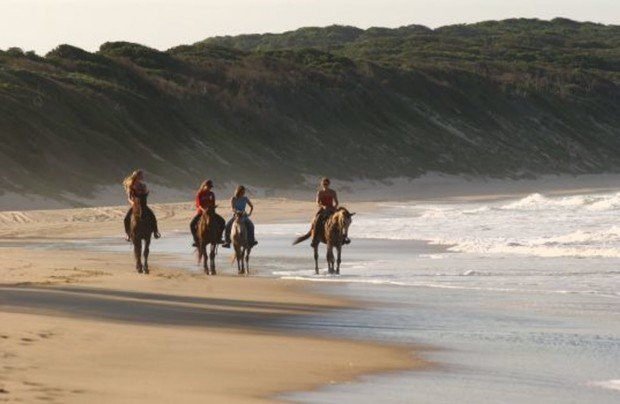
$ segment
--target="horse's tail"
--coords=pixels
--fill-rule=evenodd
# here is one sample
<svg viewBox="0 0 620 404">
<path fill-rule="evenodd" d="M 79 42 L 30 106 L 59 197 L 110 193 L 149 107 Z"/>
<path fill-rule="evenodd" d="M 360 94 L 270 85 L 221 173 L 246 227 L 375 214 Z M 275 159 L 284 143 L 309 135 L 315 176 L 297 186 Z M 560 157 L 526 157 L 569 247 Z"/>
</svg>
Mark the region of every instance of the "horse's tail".
<svg viewBox="0 0 620 404">
<path fill-rule="evenodd" d="M 300 243 L 310 238 L 311 236 L 311 230 L 304 235 L 297 238 L 293 243 L 293 245 L 299 244 Z"/>
</svg>

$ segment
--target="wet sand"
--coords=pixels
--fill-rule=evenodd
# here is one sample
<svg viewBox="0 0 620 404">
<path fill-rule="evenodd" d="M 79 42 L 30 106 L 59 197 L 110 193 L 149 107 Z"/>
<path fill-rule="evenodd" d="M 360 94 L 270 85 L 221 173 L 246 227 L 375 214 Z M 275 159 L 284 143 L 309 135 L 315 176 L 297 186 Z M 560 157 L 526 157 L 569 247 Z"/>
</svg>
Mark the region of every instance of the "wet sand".
<svg viewBox="0 0 620 404">
<path fill-rule="evenodd" d="M 425 366 L 425 362 L 412 356 L 410 347 L 391 346 L 304 335 L 286 320 L 354 306 L 355 302 L 311 293 L 295 283 L 276 279 L 242 278 L 224 275 L 213 277 L 174 268 L 174 257 L 157 253 L 157 241 L 154 245 L 149 276 L 135 274 L 131 253 L 96 252 L 85 250 L 61 250 L 54 245 L 62 240 L 85 241 L 91 238 L 121 235 L 124 207 L 110 207 L 28 212 L 0 212 L 0 359 L 0 401 L 99 402 L 184 402 L 225 401 L 229 402 L 272 401 L 274 395 L 286 392 L 312 389 L 322 385 L 350 380 L 363 374 Z M 262 223 L 277 221 L 306 220 L 313 210 L 312 204 L 277 200 L 257 200 L 255 221 Z M 190 203 L 154 206 L 163 233 L 185 230 L 193 212 Z M 372 204 L 359 204 L 355 210 L 370 209 Z"/>
</svg>

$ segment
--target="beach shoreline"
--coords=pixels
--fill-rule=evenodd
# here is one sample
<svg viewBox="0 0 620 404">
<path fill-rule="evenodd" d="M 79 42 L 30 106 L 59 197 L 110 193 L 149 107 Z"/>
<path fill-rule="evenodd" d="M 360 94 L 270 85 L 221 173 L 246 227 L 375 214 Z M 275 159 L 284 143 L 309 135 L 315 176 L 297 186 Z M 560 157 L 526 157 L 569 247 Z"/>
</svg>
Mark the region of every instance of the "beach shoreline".
<svg viewBox="0 0 620 404">
<path fill-rule="evenodd" d="M 174 257 L 158 253 L 155 241 L 151 261 L 151 276 L 138 275 L 133 268 L 133 257 L 128 247 L 127 253 L 58 249 L 58 242 L 82 242 L 101 237 L 121 237 L 124 207 L 0 213 L 0 248 L 0 318 L 4 326 L 0 336 L 0 354 L 4 359 L 0 374 L 1 399 L 30 401 L 36 399 L 54 402 L 143 402 L 202 402 L 206 399 L 240 402 L 270 401 L 288 392 L 311 390 L 326 385 L 354 380 L 361 375 L 425 367 L 429 364 L 412 353 L 413 347 L 355 341 L 311 335 L 281 326 L 286 320 L 356 306 L 353 301 L 317 293 L 297 282 L 275 279 L 222 275 L 208 277 L 202 273 L 173 268 Z M 256 200 L 258 222 L 305 221 L 312 213 L 312 205 L 282 200 Z M 163 231 L 184 231 L 193 212 L 190 204 L 153 205 Z"/>
</svg>

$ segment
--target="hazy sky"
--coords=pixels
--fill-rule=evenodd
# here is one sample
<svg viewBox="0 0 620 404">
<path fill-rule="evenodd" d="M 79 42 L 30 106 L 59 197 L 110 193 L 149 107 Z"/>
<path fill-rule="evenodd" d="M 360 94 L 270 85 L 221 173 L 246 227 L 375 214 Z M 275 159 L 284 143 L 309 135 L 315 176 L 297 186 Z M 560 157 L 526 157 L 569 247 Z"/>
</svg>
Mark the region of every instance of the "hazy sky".
<svg viewBox="0 0 620 404">
<path fill-rule="evenodd" d="M 140 43 L 160 49 L 166 49 L 175 45 L 193 43 L 210 36 L 247 33 L 280 32 L 306 26 L 323 26 L 333 24 L 345 24 L 366 28 L 372 26 L 396 27 L 415 23 L 435 27 L 448 24 L 514 17 L 536 17 L 546 19 L 561 16 L 578 20 L 616 24 L 620 23 L 620 0 L 313 0 L 66 0 L 0 0 L 0 49 L 16 46 L 42 54 L 64 42 L 92 51 L 105 41 L 122 40 Z"/>
</svg>

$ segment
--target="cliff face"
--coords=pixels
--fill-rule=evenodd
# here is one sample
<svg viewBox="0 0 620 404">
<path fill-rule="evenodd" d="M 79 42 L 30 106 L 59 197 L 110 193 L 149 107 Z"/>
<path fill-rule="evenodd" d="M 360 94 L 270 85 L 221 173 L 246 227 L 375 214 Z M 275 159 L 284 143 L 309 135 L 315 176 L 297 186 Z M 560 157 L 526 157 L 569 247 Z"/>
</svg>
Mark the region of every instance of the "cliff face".
<svg viewBox="0 0 620 404">
<path fill-rule="evenodd" d="M 514 177 L 533 174 L 617 171 L 620 167 L 620 27 L 568 21 L 508 20 L 430 30 L 419 25 L 394 29 L 335 27 L 302 30 L 276 35 L 216 38 L 162 52 L 132 43 L 106 43 L 94 54 L 64 44 L 43 57 L 13 49 L 0 53 L 0 190 L 55 195 L 66 192 L 87 196 L 97 185 L 113 184 L 134 167 L 145 167 L 156 182 L 170 186 L 190 186 L 206 176 L 278 187 L 294 184 L 305 174 L 326 175 L 348 179 L 417 176 L 428 171 Z"/>
</svg>

